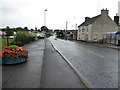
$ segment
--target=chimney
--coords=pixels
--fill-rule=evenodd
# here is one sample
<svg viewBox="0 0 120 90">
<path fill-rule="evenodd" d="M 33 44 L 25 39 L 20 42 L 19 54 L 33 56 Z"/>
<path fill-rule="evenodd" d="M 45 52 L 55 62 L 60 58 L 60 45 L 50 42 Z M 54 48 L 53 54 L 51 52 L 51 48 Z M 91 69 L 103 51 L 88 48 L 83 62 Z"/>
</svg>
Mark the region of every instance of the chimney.
<svg viewBox="0 0 120 90">
<path fill-rule="evenodd" d="M 88 21 L 90 18 L 91 17 L 85 17 L 85 21 Z"/>
<path fill-rule="evenodd" d="M 106 15 L 108 16 L 109 12 L 109 10 L 107 10 L 107 7 L 106 9 L 102 9 L 101 12 L 102 17 L 103 16 L 107 16 Z"/>
<path fill-rule="evenodd" d="M 117 16 L 114 16 L 114 21 L 118 26 L 119 24 L 119 16 L 115 15 Z"/>
</svg>

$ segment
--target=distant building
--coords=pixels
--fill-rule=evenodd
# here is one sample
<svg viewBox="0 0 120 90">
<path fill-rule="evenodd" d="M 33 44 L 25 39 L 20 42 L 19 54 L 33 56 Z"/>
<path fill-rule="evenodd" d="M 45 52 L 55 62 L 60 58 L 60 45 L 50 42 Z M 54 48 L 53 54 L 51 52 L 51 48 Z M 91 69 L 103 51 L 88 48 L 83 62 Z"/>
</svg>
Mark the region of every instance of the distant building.
<svg viewBox="0 0 120 90">
<path fill-rule="evenodd" d="M 81 40 L 91 42 L 101 42 L 103 39 L 103 33 L 106 32 L 113 32 L 118 31 L 118 27 L 116 23 L 112 20 L 108 14 L 109 14 L 109 10 L 105 9 L 103 9 L 102 11 L 101 9 L 101 14 L 91 18 L 90 17 L 86 17 L 84 22 L 80 25 L 78 27 L 77 40 Z"/>
<path fill-rule="evenodd" d="M 66 30 L 67 38 L 69 40 L 77 40 L 77 30 Z"/>
</svg>

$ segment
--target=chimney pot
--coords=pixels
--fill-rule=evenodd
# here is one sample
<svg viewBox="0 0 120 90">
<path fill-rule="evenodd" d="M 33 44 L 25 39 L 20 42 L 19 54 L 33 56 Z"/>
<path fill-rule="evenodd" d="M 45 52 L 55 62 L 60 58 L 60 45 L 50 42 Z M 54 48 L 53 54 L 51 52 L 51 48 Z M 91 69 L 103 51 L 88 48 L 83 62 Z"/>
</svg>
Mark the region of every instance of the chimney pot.
<svg viewBox="0 0 120 90">
<path fill-rule="evenodd" d="M 90 18 L 91 17 L 85 17 L 85 21 L 88 21 Z"/>
</svg>

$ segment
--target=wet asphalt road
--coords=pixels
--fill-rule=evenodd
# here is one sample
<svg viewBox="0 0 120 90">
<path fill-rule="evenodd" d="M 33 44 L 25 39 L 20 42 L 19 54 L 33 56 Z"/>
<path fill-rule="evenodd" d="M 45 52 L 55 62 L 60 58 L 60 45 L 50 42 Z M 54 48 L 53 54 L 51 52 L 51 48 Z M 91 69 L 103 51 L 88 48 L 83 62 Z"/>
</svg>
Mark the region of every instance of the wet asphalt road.
<svg viewBox="0 0 120 90">
<path fill-rule="evenodd" d="M 2 88 L 40 88 L 41 74 L 42 64 L 43 58 L 44 48 L 44 44 L 45 46 L 44 40 L 38 40 L 27 46 L 24 46 L 23 48 L 29 51 L 29 55 L 28 60 L 27 62 L 15 65 L 8 65 L 6 66 L 7 65 L 2 66 Z"/>
<path fill-rule="evenodd" d="M 116 49 L 105 48 L 96 46 L 94 46 L 88 43 L 84 43 L 79 41 L 75 41 L 63 40 L 59 39 L 55 40 L 54 37 L 50 37 L 49 39 L 52 44 L 69 60 L 82 76 L 84 80 L 86 80 L 92 88 L 118 88 L 118 62 L 119 58 L 118 57 L 119 51 Z"/>
</svg>

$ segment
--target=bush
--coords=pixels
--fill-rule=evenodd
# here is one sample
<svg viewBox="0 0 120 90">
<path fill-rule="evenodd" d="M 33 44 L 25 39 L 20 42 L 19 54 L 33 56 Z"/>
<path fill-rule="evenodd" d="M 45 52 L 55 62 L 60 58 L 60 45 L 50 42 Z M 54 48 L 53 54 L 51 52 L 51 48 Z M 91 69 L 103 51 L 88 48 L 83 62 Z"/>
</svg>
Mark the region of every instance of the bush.
<svg viewBox="0 0 120 90">
<path fill-rule="evenodd" d="M 15 44 L 16 42 L 15 46 L 16 44 L 20 46 L 28 43 L 35 40 L 36 35 L 35 35 L 28 33 L 20 31 L 19 30 L 16 34 L 15 39 Z"/>
<path fill-rule="evenodd" d="M 9 47 L 8 45 L 8 50 L 17 49 L 18 49 L 18 46 L 14 45 L 10 45 Z"/>
</svg>

